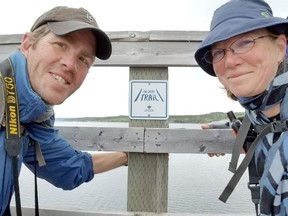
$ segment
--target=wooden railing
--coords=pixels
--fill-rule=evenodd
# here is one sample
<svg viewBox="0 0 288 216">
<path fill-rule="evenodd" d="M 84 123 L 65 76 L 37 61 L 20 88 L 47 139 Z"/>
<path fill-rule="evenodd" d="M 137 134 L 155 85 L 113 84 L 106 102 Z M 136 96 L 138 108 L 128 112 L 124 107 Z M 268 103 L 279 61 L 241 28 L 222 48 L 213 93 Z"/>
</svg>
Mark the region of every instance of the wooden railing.
<svg viewBox="0 0 288 216">
<path fill-rule="evenodd" d="M 190 129 L 153 128 L 135 127 L 120 128 L 102 127 L 58 127 L 60 134 L 69 141 L 70 144 L 76 149 L 91 151 L 123 151 L 130 152 L 129 155 L 140 153 L 147 155 L 151 158 L 171 153 L 180 153 L 203 154 L 219 152 L 230 153 L 231 154 L 234 140 L 233 132 L 229 129 L 214 129 L 210 130 Z M 135 210 L 124 212 L 91 212 L 64 210 L 41 209 L 40 216 L 49 216 L 53 215 L 62 216 L 93 216 L 151 216 L 155 215 L 160 216 L 178 216 L 197 215 L 186 213 L 176 213 L 158 212 L 157 214 L 150 210 L 140 211 Z M 23 208 L 23 215 L 34 215 L 34 208 Z M 142 165 L 146 163 L 145 158 L 139 161 Z M 141 193 L 137 195 L 141 197 L 145 195 Z M 133 162 L 129 162 L 129 169 Z M 133 172 L 133 170 L 128 170 L 129 172 Z M 156 167 L 160 169 L 158 164 Z M 130 200 L 128 196 L 126 200 Z M 135 169 L 138 168 L 131 166 Z"/>
<path fill-rule="evenodd" d="M 123 151 L 133 153 L 200 153 L 205 154 L 218 152 L 231 153 L 232 148 L 235 137 L 233 135 L 232 131 L 227 129 L 216 129 L 208 130 L 176 128 L 177 129 L 165 128 L 155 128 L 133 127 L 122 128 L 100 127 L 95 128 L 93 127 L 58 127 L 61 135 L 63 135 L 74 148 L 90 151 Z"/>
<path fill-rule="evenodd" d="M 234 140 L 233 133 L 229 130 L 210 130 L 174 129 L 168 128 L 168 120 L 151 120 L 131 119 L 128 128 L 104 128 L 82 127 L 59 127 L 61 134 L 77 149 L 93 151 L 122 151 L 129 152 L 127 207 L 127 215 L 143 215 L 147 212 L 163 215 L 167 214 L 168 172 L 168 153 L 188 153 L 203 154 L 219 152 L 231 153 L 232 144 Z M 129 31 L 121 32 L 107 32 L 112 42 L 113 50 L 111 58 L 106 61 L 97 60 L 93 66 L 125 66 L 130 68 L 130 80 L 145 80 L 149 79 L 168 80 L 168 67 L 195 67 L 197 66 L 194 56 L 195 51 L 207 32 L 190 31 L 151 31 L 147 32 Z M 0 35 L 0 60 L 4 59 L 11 53 L 17 49 L 21 42 L 22 35 Z M 42 210 L 41 215 L 106 215 L 99 213 L 77 213 L 65 212 L 46 210 Z M 32 215 L 33 210 L 25 207 L 24 211 L 26 215 Z M 146 190 L 144 195 L 142 190 Z M 113 215 L 122 215 L 120 214 L 110 214 Z"/>
<path fill-rule="evenodd" d="M 113 52 L 112 50 L 112 55 L 109 59 L 104 61 L 97 59 L 94 66 L 108 66 L 147 67 L 172 67 L 176 66 L 181 67 L 194 67 L 198 66 L 194 58 L 194 53 L 200 43 L 207 33 L 208 32 L 194 31 L 151 31 L 147 32 L 131 31 L 122 31 L 120 32 L 106 32 L 109 36 L 112 42 Z M 2 60 L 17 49 L 21 42 L 22 34 L 15 34 L 13 35 L 0 35 L 0 60 Z"/>
</svg>

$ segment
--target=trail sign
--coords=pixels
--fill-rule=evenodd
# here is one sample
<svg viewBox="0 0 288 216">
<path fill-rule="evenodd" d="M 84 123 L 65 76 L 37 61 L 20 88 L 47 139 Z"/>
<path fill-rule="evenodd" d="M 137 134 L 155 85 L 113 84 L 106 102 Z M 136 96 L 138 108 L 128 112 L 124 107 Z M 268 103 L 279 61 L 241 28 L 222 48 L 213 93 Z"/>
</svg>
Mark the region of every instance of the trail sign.
<svg viewBox="0 0 288 216">
<path fill-rule="evenodd" d="M 153 119 L 155 120 L 168 119 L 169 115 L 168 114 L 168 80 L 131 80 L 129 87 L 129 119 Z"/>
</svg>

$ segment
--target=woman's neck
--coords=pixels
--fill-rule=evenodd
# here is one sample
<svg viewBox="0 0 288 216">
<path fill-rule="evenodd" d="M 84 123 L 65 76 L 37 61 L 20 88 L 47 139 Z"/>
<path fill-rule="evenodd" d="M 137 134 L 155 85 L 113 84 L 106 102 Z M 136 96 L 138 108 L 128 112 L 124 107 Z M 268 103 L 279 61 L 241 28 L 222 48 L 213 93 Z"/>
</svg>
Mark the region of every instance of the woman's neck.
<svg viewBox="0 0 288 216">
<path fill-rule="evenodd" d="M 280 104 L 276 104 L 276 105 L 272 107 L 269 109 L 262 111 L 263 114 L 269 118 L 271 118 L 278 115 L 280 112 Z"/>
</svg>

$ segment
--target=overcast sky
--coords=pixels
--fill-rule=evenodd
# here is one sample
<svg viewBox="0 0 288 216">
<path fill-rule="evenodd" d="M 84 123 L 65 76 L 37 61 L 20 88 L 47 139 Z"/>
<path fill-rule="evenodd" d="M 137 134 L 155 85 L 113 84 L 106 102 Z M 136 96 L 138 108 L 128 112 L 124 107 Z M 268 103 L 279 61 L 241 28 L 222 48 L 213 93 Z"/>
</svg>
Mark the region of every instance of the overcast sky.
<svg viewBox="0 0 288 216">
<path fill-rule="evenodd" d="M 62 5 L 73 7 L 83 7 L 89 10 L 96 19 L 101 29 L 105 31 L 139 31 L 162 30 L 190 31 L 199 30 L 209 30 L 210 21 L 214 10 L 228 0 L 148 0 L 144 1 L 130 0 L 51 0 L 47 1 L 31 0 L 17 0 L 15 1 L 5 1 L 0 14 L 1 25 L 0 34 L 21 34 L 29 30 L 33 23 L 42 13 L 55 6 Z M 61 105 L 55 107 L 56 117 L 74 117 L 128 115 L 129 91 L 129 72 L 128 68 L 114 68 L 96 67 L 91 70 L 81 88 Z M 198 68 L 169 68 L 169 115 L 182 115 L 201 114 L 219 111 L 226 112 L 231 110 L 238 111 L 243 111 L 237 102 L 233 102 L 227 98 L 217 79 L 209 76 Z M 267 0 L 273 10 L 275 16 L 288 17 L 288 0 Z"/>
</svg>

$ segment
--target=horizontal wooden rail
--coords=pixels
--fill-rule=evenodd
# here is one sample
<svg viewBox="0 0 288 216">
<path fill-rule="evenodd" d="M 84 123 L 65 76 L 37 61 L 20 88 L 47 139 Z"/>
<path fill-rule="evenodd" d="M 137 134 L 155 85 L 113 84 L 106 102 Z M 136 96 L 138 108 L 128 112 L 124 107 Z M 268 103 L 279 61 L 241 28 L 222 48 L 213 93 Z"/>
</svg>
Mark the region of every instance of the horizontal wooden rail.
<svg viewBox="0 0 288 216">
<path fill-rule="evenodd" d="M 155 153 L 214 153 L 216 152 L 231 153 L 235 138 L 233 135 L 232 130 L 228 129 L 214 129 L 210 130 L 192 129 L 182 129 L 160 128 L 146 128 L 136 127 L 122 128 L 100 127 L 58 127 L 61 135 L 67 139 L 72 146 L 78 149 L 92 151 L 123 151 L 132 152 Z"/>
<path fill-rule="evenodd" d="M 106 32 L 111 39 L 113 48 L 111 57 L 108 60 L 104 61 L 97 59 L 95 62 L 94 66 L 112 66 L 143 67 L 167 67 L 171 66 L 188 67 L 194 67 L 198 66 L 194 58 L 194 54 L 200 43 L 207 33 L 204 31 L 149 31 L 145 32 L 137 31 L 117 31 L 115 32 Z M 0 61 L 6 58 L 20 46 L 22 35 L 20 34 L 0 35 Z"/>
<path fill-rule="evenodd" d="M 227 214 L 210 214 L 204 213 L 206 214 L 182 213 L 163 213 L 143 212 L 115 212 L 117 211 L 111 212 L 101 212 L 75 211 L 64 210 L 48 209 L 41 209 L 39 215 L 44 216 L 223 216 Z M 22 208 L 22 213 L 24 216 L 28 216 L 35 215 L 35 210 L 32 208 Z M 250 216 L 247 214 L 235 214 L 231 213 L 233 214 L 229 214 L 229 216 Z M 16 212 L 14 207 L 12 207 L 11 210 L 12 215 L 16 215 Z"/>
</svg>

